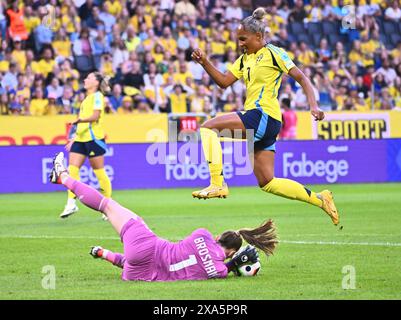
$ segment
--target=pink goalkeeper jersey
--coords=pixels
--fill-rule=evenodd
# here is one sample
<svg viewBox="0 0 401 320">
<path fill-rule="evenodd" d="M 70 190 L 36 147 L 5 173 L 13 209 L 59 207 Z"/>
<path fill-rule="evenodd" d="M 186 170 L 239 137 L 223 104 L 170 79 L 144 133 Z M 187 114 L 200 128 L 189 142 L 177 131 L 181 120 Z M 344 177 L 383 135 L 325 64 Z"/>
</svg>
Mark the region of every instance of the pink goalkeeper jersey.
<svg viewBox="0 0 401 320">
<path fill-rule="evenodd" d="M 225 258 L 225 254 L 222 247 L 215 241 L 211 233 L 205 229 L 197 229 L 188 237 L 177 243 L 173 243 L 163 239 L 158 238 L 156 245 L 155 257 L 155 261 L 152 272 L 152 280 L 157 281 L 194 280 L 205 280 L 211 278 L 225 278 L 227 275 L 227 268 L 224 262 Z"/>
</svg>

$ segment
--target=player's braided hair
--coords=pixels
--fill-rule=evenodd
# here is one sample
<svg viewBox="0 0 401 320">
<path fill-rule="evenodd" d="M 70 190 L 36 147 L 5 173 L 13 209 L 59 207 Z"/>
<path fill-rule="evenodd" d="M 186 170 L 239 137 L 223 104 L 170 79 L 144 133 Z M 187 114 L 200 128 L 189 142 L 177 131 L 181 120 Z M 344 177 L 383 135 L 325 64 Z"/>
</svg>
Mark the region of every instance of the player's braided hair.
<svg viewBox="0 0 401 320">
<path fill-rule="evenodd" d="M 276 229 L 274 222 L 270 219 L 261 224 L 258 228 L 250 229 L 245 228 L 237 231 L 227 231 L 223 233 L 220 237 L 218 241 L 224 248 L 230 249 L 239 250 L 242 245 L 242 238 L 248 243 L 263 251 L 267 256 L 272 255 L 275 249 L 278 242 L 277 236 Z"/>
<path fill-rule="evenodd" d="M 246 31 L 250 32 L 255 33 L 259 32 L 263 34 L 267 31 L 267 26 L 265 22 L 264 17 L 266 13 L 264 8 L 260 7 L 256 9 L 255 9 L 251 16 L 249 16 L 241 21 L 241 25 L 243 26 Z"/>
<path fill-rule="evenodd" d="M 111 88 L 109 82 L 109 77 L 107 76 L 103 76 L 100 72 L 96 71 L 94 74 L 99 84 L 98 90 L 101 91 L 102 94 L 105 95 L 109 94 L 111 92 Z"/>
</svg>

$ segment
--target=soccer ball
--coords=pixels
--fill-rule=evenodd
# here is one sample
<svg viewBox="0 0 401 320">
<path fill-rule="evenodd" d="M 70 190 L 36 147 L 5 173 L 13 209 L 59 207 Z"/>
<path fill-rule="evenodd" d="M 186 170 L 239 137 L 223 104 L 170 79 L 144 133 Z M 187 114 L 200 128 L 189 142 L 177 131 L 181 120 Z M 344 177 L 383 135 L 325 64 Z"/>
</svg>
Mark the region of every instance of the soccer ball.
<svg viewBox="0 0 401 320">
<path fill-rule="evenodd" d="M 244 264 L 237 268 L 236 272 L 238 276 L 255 276 L 260 271 L 261 267 L 261 265 L 259 261 L 256 261 L 258 262 L 251 264 L 253 263 Z"/>
</svg>

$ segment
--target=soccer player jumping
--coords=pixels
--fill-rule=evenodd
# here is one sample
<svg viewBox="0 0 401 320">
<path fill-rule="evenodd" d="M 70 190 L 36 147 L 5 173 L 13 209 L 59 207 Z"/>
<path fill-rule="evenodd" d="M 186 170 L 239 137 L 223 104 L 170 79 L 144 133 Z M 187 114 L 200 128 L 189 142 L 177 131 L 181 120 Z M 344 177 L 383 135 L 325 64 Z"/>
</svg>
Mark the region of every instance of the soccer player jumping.
<svg viewBox="0 0 401 320">
<path fill-rule="evenodd" d="M 332 192 L 325 190 L 319 193 L 315 193 L 297 182 L 289 179 L 275 178 L 274 173 L 275 143 L 281 127 L 282 118 L 279 103 L 277 99 L 283 73 L 287 74 L 296 80 L 302 87 L 307 97 L 311 112 L 316 121 L 324 119 L 324 112 L 318 108 L 311 82 L 293 62 L 284 50 L 266 42 L 264 36 L 267 27 L 264 21 L 265 9 L 259 8 L 241 22 L 237 31 L 237 36 L 240 48 L 245 52 L 235 62 L 226 73 L 222 73 L 214 66 L 200 49 L 196 49 L 192 54 L 192 59 L 199 63 L 217 84 L 222 88 L 227 88 L 242 77 L 246 86 L 245 112 L 238 112 L 216 117 L 207 121 L 201 126 L 200 133 L 204 155 L 209 164 L 211 182 L 209 187 L 192 193 L 193 197 L 205 199 L 210 198 L 225 198 L 229 193 L 227 185 L 224 181 L 223 170 L 222 149 L 217 131 L 230 130 L 234 137 L 234 131 L 241 130 L 244 139 L 246 136 L 246 130 L 254 130 L 254 173 L 262 190 L 279 196 L 308 203 L 321 208 L 330 216 L 334 225 L 339 224 L 339 215 L 333 200 Z"/>
<path fill-rule="evenodd" d="M 99 246 L 93 247 L 90 253 L 94 258 L 102 258 L 123 269 L 122 280 L 164 281 L 187 280 L 204 280 L 214 278 L 225 278 L 230 271 L 237 273 L 239 268 L 246 263 L 258 264 L 259 258 L 255 246 L 269 255 L 273 254 L 277 241 L 276 230 L 273 221 L 269 220 L 256 229 L 241 229 L 237 231 L 227 231 L 214 238 L 207 229 L 197 229 L 188 237 L 177 243 L 173 243 L 159 237 L 150 230 L 141 217 L 123 207 L 113 200 L 104 196 L 95 189 L 71 177 L 64 165 L 64 153 L 58 153 L 53 161 L 54 166 L 50 176 L 50 182 L 62 184 L 75 194 L 80 201 L 87 206 L 106 215 L 113 227 L 120 236 L 124 246 L 124 254 L 112 252 Z M 243 239 L 251 244 L 240 250 Z M 228 258 L 232 258 L 228 263 L 223 262 Z M 256 273 L 260 269 L 256 269 L 252 272 Z"/>
</svg>

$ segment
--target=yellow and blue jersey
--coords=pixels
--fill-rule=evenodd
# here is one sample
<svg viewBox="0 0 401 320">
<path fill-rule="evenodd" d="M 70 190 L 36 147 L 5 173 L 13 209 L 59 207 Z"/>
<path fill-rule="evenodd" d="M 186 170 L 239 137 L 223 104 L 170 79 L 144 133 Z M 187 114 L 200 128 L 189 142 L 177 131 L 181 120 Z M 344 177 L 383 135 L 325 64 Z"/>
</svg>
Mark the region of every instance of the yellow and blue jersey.
<svg viewBox="0 0 401 320">
<path fill-rule="evenodd" d="M 85 98 L 81 104 L 80 108 L 79 117 L 82 119 L 92 116 L 95 110 L 100 110 L 100 115 L 99 119 L 95 122 L 89 123 L 78 123 L 77 128 L 75 141 L 80 142 L 86 142 L 94 140 L 99 140 L 104 139 L 105 136 L 103 127 L 104 109 L 105 104 L 104 100 L 104 96 L 101 92 L 97 91 L 96 93 L 90 94 Z"/>
<path fill-rule="evenodd" d="M 238 79 L 243 78 L 246 86 L 247 96 L 244 107 L 245 111 L 256 109 L 260 109 L 276 120 L 282 121 L 281 111 L 278 100 L 278 91 L 280 87 L 283 73 L 288 73 L 295 65 L 288 55 L 286 51 L 271 44 L 266 45 L 254 54 L 242 54 L 228 70 Z"/>
</svg>

